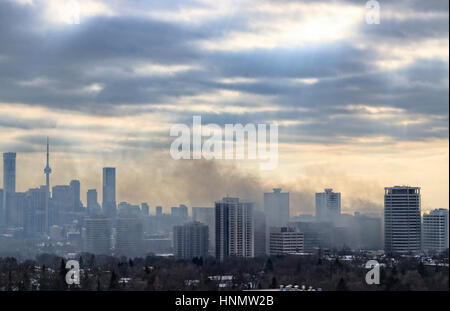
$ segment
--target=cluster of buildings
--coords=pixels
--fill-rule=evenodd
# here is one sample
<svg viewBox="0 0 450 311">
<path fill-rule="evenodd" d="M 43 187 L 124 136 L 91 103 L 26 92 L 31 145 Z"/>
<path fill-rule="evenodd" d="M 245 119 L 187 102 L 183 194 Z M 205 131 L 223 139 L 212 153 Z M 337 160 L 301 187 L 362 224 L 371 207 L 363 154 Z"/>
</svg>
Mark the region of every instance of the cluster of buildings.
<svg viewBox="0 0 450 311">
<path fill-rule="evenodd" d="M 384 250 L 389 253 L 441 252 L 448 249 L 448 209 L 437 209 L 421 216 L 420 187 L 398 186 L 385 188 L 384 203 L 384 217 L 357 213 L 353 215 L 341 213 L 341 194 L 328 189 L 316 194 L 315 215 L 301 215 L 290 217 L 290 194 L 276 187 L 272 192 L 264 193 L 264 205 L 262 210 L 255 203 L 227 196 L 210 207 L 192 207 L 191 215 L 187 206 L 172 207 L 169 214 L 164 214 L 161 206 L 156 206 L 154 213 L 150 213 L 150 206 L 144 202 L 139 205 L 116 201 L 116 170 L 112 167 L 102 168 L 102 203 L 98 202 L 97 189 L 89 189 L 86 194 L 86 206 L 81 202 L 80 182 L 74 179 L 67 185 L 50 186 L 49 144 L 47 140 L 47 164 L 45 168 L 46 184 L 23 192 L 16 192 L 16 153 L 3 153 L 3 187 L 0 191 L 0 227 L 2 236 L 17 238 L 49 240 L 71 246 L 71 251 L 84 251 L 95 254 L 111 254 L 131 257 L 151 253 L 189 259 L 214 256 L 221 261 L 229 257 L 240 257 L 245 258 L 272 255 L 300 254 L 310 253 L 317 249 L 337 249 L 346 248 L 364 250 Z"/>
</svg>

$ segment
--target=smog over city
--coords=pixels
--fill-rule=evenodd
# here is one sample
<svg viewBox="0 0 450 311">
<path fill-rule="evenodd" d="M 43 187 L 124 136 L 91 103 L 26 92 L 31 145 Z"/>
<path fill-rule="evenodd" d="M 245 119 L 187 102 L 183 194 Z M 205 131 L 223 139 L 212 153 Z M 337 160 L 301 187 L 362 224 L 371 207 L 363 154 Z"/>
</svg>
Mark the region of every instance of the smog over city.
<svg viewBox="0 0 450 311">
<path fill-rule="evenodd" d="M 0 292 L 63 291 L 144 292 L 170 309 L 231 310 L 236 307 L 275 310 L 287 308 L 298 299 L 282 292 L 387 291 L 449 292 L 448 242 L 449 238 L 449 3 L 445 0 L 420 1 L 416 0 L 275 0 L 4 0 L 0 2 L 0 242 Z"/>
</svg>

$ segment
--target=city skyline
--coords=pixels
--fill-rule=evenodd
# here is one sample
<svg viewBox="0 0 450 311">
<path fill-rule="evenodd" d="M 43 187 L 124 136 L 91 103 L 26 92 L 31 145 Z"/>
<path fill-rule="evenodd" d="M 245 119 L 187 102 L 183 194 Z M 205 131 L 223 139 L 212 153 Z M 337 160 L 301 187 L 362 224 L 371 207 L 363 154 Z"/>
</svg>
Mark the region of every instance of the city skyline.
<svg viewBox="0 0 450 311">
<path fill-rule="evenodd" d="M 65 184 L 74 178 L 80 180 L 82 193 L 95 187 L 101 193 L 101 168 L 114 166 L 122 180 L 117 185 L 117 197 L 125 201 L 153 201 L 165 207 L 180 204 L 202 206 L 223 195 L 218 189 L 240 197 L 255 197 L 262 204 L 259 194 L 278 186 L 291 192 L 292 214 L 314 211 L 314 193 L 330 186 L 343 194 L 342 211 L 368 210 L 382 212 L 383 186 L 408 184 L 421 186 L 423 190 L 423 211 L 449 206 L 448 71 L 448 1 L 386 1 L 381 4 L 381 23 L 367 24 L 365 3 L 348 0 L 332 1 L 276 1 L 254 0 L 213 2 L 204 0 L 187 1 L 120 1 L 92 0 L 80 1 L 79 23 L 68 24 L 64 17 L 64 1 L 44 0 L 7 0 L 0 3 L 0 136 L 0 152 L 13 151 L 18 153 L 17 190 L 21 191 L 42 184 L 42 169 L 45 165 L 45 137 L 52 137 L 51 177 L 55 184 Z M 204 124 L 279 124 L 278 170 L 262 172 L 255 161 L 175 161 L 170 156 L 170 127 L 175 124 L 191 124 L 194 116 L 200 116 Z"/>
<path fill-rule="evenodd" d="M 112 193 L 113 203 L 117 206 L 121 202 L 128 202 L 139 205 L 143 202 L 148 204 L 148 202 L 153 209 L 158 206 L 162 206 L 165 212 L 170 212 L 171 207 L 187 201 L 175 202 L 174 200 L 174 204 L 163 204 L 160 202 L 152 202 L 151 198 L 140 200 L 133 199 L 129 200 L 115 200 L 117 190 L 116 177 L 116 167 L 101 167 L 101 172 L 103 172 L 103 177 L 100 173 L 100 186 L 92 188 L 84 185 L 76 176 L 72 176 L 70 180 L 61 184 L 52 184 L 50 181 L 50 193 L 54 185 L 55 186 L 59 186 L 68 184 L 74 182 L 79 182 L 80 194 L 80 199 L 83 204 L 83 207 L 88 207 L 88 202 L 87 195 L 90 190 L 95 190 L 97 194 L 98 198 L 103 197 L 103 199 L 97 201 L 100 205 L 101 208 L 104 200 L 103 193 L 103 189 L 106 185 L 101 186 L 105 179 L 105 171 L 112 171 L 114 188 Z M 30 189 L 46 185 L 48 179 L 46 175 L 54 172 L 50 168 L 49 160 L 50 156 L 49 149 L 50 148 L 49 137 L 46 137 L 46 153 L 46 165 L 44 168 L 44 173 L 43 182 L 22 191 L 15 191 L 18 192 L 24 192 Z M 333 190 L 330 188 L 323 188 L 309 194 L 316 197 L 313 207 L 305 210 L 301 208 L 293 208 L 299 212 L 293 214 L 292 216 L 303 214 L 309 214 L 316 215 L 317 211 L 317 196 L 321 190 L 329 191 Z M 382 215 L 384 207 L 382 203 L 379 208 L 371 209 L 364 209 L 359 206 L 354 209 L 348 208 L 343 208 L 341 212 L 345 213 L 364 212 L 370 214 Z M 255 197 L 244 197 L 258 203 L 257 205 L 260 210 L 264 210 L 264 205 L 263 194 L 266 195 L 267 192 L 264 188 L 264 192 Z M 13 152 L 5 152 L 6 156 L 10 158 L 13 153 L 16 162 L 14 169 L 15 173 L 14 188 L 17 188 L 17 153 Z M 202 201 L 199 204 L 195 203 L 187 205 L 194 207 L 204 205 L 211 205 L 211 202 L 206 201 Z M 435 210 L 435 208 L 425 209 L 422 207 L 422 214 Z M 274 193 L 282 189 L 277 188 L 273 188 Z M 292 204 L 288 204 L 290 205 L 289 213 L 293 210 Z M 398 186 L 409 186 L 409 184 L 399 184 Z M 289 195 L 296 194 L 288 190 L 287 191 Z M 3 161 L 0 165 L 1 170 L 3 167 Z M 4 178 L 6 178 L 6 174 L 3 174 Z M 241 195 L 236 195 L 237 197 L 241 197 Z M 339 196 L 339 202 L 342 200 Z M 129 195 L 127 197 L 134 197 Z M 345 201 L 345 194 L 343 198 Z M 81 191 L 85 189 L 87 191 Z"/>
</svg>

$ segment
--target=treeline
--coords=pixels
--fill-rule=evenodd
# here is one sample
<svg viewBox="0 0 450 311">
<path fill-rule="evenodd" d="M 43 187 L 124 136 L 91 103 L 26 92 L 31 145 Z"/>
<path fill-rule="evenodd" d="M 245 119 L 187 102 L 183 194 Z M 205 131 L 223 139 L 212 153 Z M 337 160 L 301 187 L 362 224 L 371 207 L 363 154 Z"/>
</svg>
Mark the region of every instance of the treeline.
<svg viewBox="0 0 450 311">
<path fill-rule="evenodd" d="M 116 257 L 83 253 L 77 259 L 80 264 L 80 285 L 67 285 L 65 278 L 67 272 L 65 259 L 51 254 L 41 254 L 33 260 L 18 261 L 13 257 L 0 258 L 0 290 L 16 290 L 21 291 L 42 290 L 80 290 L 95 291 L 118 290 L 236 290 L 277 288 L 281 285 L 303 285 L 326 290 L 362 290 L 366 291 L 379 290 L 403 291 L 408 290 L 449 290 L 449 266 L 427 266 L 416 258 L 387 258 L 379 262 L 385 264 L 380 273 L 381 285 L 368 285 L 365 281 L 365 276 L 368 270 L 363 267 L 368 258 L 361 257 L 351 261 L 313 256 L 292 256 L 246 259 L 230 259 L 220 263 L 213 258 L 196 258 L 191 261 L 171 258 L 148 256 L 144 258 L 136 258 Z M 216 276 L 233 276 L 232 280 L 225 277 L 221 279 Z"/>
</svg>

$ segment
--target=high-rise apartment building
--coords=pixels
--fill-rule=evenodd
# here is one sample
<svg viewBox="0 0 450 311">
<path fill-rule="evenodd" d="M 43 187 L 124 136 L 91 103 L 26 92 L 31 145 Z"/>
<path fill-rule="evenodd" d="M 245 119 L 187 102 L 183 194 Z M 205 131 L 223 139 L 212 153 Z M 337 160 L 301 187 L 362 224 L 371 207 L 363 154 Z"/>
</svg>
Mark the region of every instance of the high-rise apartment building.
<svg viewBox="0 0 450 311">
<path fill-rule="evenodd" d="M 230 257 L 254 257 L 254 243 L 253 220 L 252 212 L 254 207 L 254 203 L 241 201 L 237 198 L 225 197 L 223 200 L 215 202 L 216 236 L 216 257 L 220 260 Z"/>
<path fill-rule="evenodd" d="M 436 209 L 428 213 L 423 215 L 422 230 L 423 228 L 423 237 L 422 244 L 423 250 L 428 251 L 440 252 L 444 251 L 449 248 L 449 209 Z"/>
<path fill-rule="evenodd" d="M 86 232 L 85 241 L 85 251 L 94 254 L 111 254 L 111 221 L 107 218 L 103 216 L 93 216 L 95 217 L 86 218 L 85 221 Z"/>
<path fill-rule="evenodd" d="M 126 208 L 120 209 L 117 219 L 116 226 L 115 255 L 138 256 L 142 254 L 143 248 L 143 222 L 140 216 L 140 211 L 138 205 L 136 210 L 131 204 Z"/>
<path fill-rule="evenodd" d="M 266 217 L 264 212 L 255 209 L 253 212 L 253 216 L 254 238 L 254 257 L 261 257 L 266 256 L 268 251 L 267 248 L 267 244 L 266 240 L 268 239 L 267 232 L 268 230 L 266 224 Z"/>
<path fill-rule="evenodd" d="M 209 248 L 211 254 L 215 254 L 215 209 L 212 207 L 192 207 L 192 213 L 193 221 L 196 221 L 204 224 L 208 226 Z"/>
<path fill-rule="evenodd" d="M 174 226 L 173 231 L 173 235 L 174 255 L 179 258 L 190 259 L 197 257 L 198 258 L 203 258 L 207 257 L 208 253 L 209 245 L 209 237 L 208 226 L 199 222 L 194 221 L 186 224 Z"/>
<path fill-rule="evenodd" d="M 421 202 L 420 187 L 398 186 L 392 187 L 385 187 L 384 203 L 385 251 L 391 253 L 409 253 L 407 252 L 418 253 L 421 249 Z"/>
<path fill-rule="evenodd" d="M 330 221 L 335 222 L 341 213 L 341 194 L 333 192 L 331 188 L 326 188 L 324 193 L 316 193 L 316 220 L 319 222 L 326 222 Z"/>
<path fill-rule="evenodd" d="M 274 188 L 272 192 L 264 193 L 264 212 L 266 216 L 266 223 L 268 227 L 281 227 L 286 226 L 289 221 L 290 214 L 289 209 L 289 192 L 281 192 L 281 188 Z"/>
</svg>

